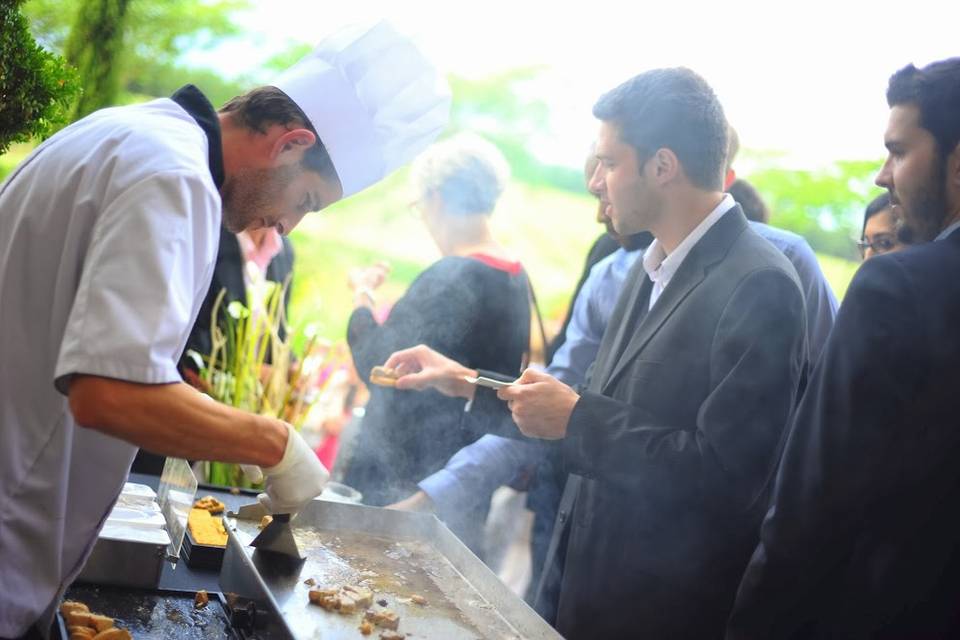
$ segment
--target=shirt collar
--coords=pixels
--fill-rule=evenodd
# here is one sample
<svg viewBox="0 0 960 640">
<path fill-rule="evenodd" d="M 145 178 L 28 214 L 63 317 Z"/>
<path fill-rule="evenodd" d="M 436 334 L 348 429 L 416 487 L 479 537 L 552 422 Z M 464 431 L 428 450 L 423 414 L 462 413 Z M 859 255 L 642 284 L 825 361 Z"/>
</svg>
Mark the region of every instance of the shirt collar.
<svg viewBox="0 0 960 640">
<path fill-rule="evenodd" d="M 644 254 L 643 259 L 643 266 L 648 275 L 653 282 L 661 281 L 664 287 L 691 250 L 707 232 L 724 214 L 734 207 L 736 203 L 730 194 L 725 194 L 720 203 L 684 238 L 674 251 L 667 255 L 659 239 L 654 239 Z"/>
<path fill-rule="evenodd" d="M 218 191 L 222 188 L 225 178 L 222 147 L 222 140 L 220 124 L 217 112 L 203 93 L 195 85 L 187 84 L 172 95 L 171 99 L 187 112 L 197 123 L 207 136 L 209 150 L 208 163 L 213 181 Z"/>
<path fill-rule="evenodd" d="M 960 220 L 950 225 L 939 234 L 934 240 L 941 240 L 946 238 L 953 233 L 956 229 L 960 228 Z"/>
</svg>

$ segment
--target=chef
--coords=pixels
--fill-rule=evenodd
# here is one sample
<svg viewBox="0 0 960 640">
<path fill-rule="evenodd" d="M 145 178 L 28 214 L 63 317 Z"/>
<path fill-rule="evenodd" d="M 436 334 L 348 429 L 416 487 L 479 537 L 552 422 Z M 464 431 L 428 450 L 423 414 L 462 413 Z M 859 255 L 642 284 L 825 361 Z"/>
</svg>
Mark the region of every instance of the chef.
<svg viewBox="0 0 960 640">
<path fill-rule="evenodd" d="M 270 226 L 285 234 L 309 211 L 317 211 L 380 180 L 431 143 L 448 122 L 449 92 L 441 76 L 414 45 L 386 22 L 338 31 L 272 83 L 233 100 L 217 112 L 199 90 L 189 84 L 169 99 L 98 111 L 43 142 L 0 188 L 0 638 L 45 637 L 60 596 L 79 572 L 123 484 L 138 446 L 167 456 L 260 465 L 266 478 L 261 501 L 273 512 L 295 512 L 321 492 L 329 474 L 290 424 L 213 403 L 181 381 L 176 365 L 211 278 L 221 223 L 233 232 Z"/>
</svg>

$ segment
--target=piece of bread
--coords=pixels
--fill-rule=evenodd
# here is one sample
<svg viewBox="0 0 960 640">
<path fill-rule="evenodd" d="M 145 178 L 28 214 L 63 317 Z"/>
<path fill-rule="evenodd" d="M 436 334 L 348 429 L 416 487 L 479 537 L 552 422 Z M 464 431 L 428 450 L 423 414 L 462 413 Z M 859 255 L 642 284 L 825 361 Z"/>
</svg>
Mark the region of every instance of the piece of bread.
<svg viewBox="0 0 960 640">
<path fill-rule="evenodd" d="M 114 619 L 110 617 L 97 614 L 91 614 L 90 619 L 89 626 L 93 627 L 98 633 L 114 627 Z"/>
<path fill-rule="evenodd" d="M 132 640 L 132 637 L 128 630 L 114 627 L 115 628 L 110 628 L 100 632 L 92 638 L 94 640 Z"/>
<path fill-rule="evenodd" d="M 87 611 L 74 610 L 76 611 L 70 611 L 66 616 L 66 621 L 68 626 L 77 626 L 92 627 L 91 620 L 91 613 Z"/>
<path fill-rule="evenodd" d="M 89 612 L 88 606 L 82 602 L 68 600 L 63 602 L 60 607 L 61 615 L 65 618 L 71 612 Z"/>
<path fill-rule="evenodd" d="M 71 640 L 90 640 L 98 633 L 92 628 L 85 626 L 72 625 L 67 628 L 70 635 Z"/>
<path fill-rule="evenodd" d="M 396 385 L 396 381 L 400 376 L 396 370 L 381 366 L 375 366 L 371 369 L 370 376 L 370 382 L 382 386 L 394 387 Z"/>
</svg>

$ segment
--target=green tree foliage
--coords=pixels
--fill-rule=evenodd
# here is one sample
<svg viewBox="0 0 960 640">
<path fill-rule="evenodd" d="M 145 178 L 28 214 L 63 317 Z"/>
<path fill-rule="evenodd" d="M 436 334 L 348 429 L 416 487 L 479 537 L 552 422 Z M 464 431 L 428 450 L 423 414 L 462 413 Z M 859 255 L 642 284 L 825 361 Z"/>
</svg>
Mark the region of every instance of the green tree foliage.
<svg viewBox="0 0 960 640">
<path fill-rule="evenodd" d="M 79 70 L 83 91 L 74 109 L 73 120 L 79 119 L 98 109 L 115 104 L 119 88 L 119 77 L 117 73 L 123 47 L 125 23 L 130 0 L 82 0 L 65 46 L 64 54 L 67 60 Z"/>
<path fill-rule="evenodd" d="M 0 154 L 4 153 L 12 143 L 23 142 L 35 137 L 41 138 L 51 133 L 56 126 L 66 120 L 70 105 L 79 88 L 76 74 L 66 66 L 61 58 L 47 51 L 33 39 L 27 20 L 20 12 L 22 0 L 0 3 Z"/>
<path fill-rule="evenodd" d="M 747 178 L 764 197 L 771 211 L 771 223 L 804 236 L 817 251 L 844 258 L 858 259 L 853 239 L 859 237 L 864 207 L 878 192 L 872 181 L 880 166 L 880 162 L 866 161 L 838 161 L 826 169 L 812 170 L 786 170 L 780 167 L 771 167 L 752 172 Z"/>
<path fill-rule="evenodd" d="M 182 62 L 183 55 L 189 51 L 206 48 L 237 34 L 239 30 L 232 17 L 236 12 L 249 6 L 248 0 L 127 0 L 124 24 L 122 55 L 114 60 L 113 68 L 120 91 L 113 102 L 127 102 L 139 96 L 167 96 L 187 82 L 193 82 L 202 88 L 216 106 L 241 92 L 245 82 L 234 79 L 224 79 L 214 71 L 190 68 Z M 54 51 L 64 51 L 71 36 L 71 28 L 82 5 L 91 0 L 29 0 L 23 11 L 30 19 L 38 39 Z"/>
<path fill-rule="evenodd" d="M 451 128 L 455 130 L 470 130 L 481 134 L 496 144 L 510 163 L 514 178 L 533 184 L 549 184 L 565 190 L 581 193 L 583 189 L 583 176 L 579 169 L 547 164 L 538 159 L 530 150 L 531 143 L 540 137 L 549 135 L 546 125 L 549 117 L 549 106 L 541 99 L 533 95 L 532 85 L 543 69 L 536 67 L 526 67 L 479 79 L 470 79 L 454 76 L 449 77 L 453 98 Z"/>
</svg>

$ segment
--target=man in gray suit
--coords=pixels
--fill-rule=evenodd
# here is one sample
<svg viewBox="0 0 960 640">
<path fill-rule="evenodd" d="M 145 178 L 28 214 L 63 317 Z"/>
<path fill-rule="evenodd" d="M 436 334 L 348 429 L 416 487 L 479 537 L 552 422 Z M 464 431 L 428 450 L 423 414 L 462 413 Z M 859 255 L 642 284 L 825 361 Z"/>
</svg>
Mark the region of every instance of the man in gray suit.
<svg viewBox="0 0 960 640">
<path fill-rule="evenodd" d="M 572 514 L 561 512 L 556 530 L 567 542 L 557 627 L 566 638 L 629 637 L 639 634 L 653 638 L 721 637 L 741 574 L 756 541 L 764 504 L 763 487 L 775 464 L 775 452 L 807 364 L 804 300 L 795 270 L 784 255 L 750 229 L 738 205 L 722 191 L 727 142 L 725 114 L 705 80 L 687 69 L 661 69 L 640 74 L 600 98 L 593 110 L 601 122 L 596 153 L 601 163 L 591 181 L 620 235 L 650 230 L 656 238 L 628 275 L 585 389 L 574 389 L 543 373 L 528 369 L 515 384 L 494 394 L 474 391 L 461 377 L 479 374 L 419 348 L 395 354 L 386 363 L 411 372 L 398 380 L 397 388 L 433 387 L 472 399 L 470 418 L 494 428 L 507 422 L 496 418 L 509 408 L 514 422 L 525 436 L 563 440 L 564 460 L 572 476 L 567 493 L 575 497 Z"/>
</svg>

